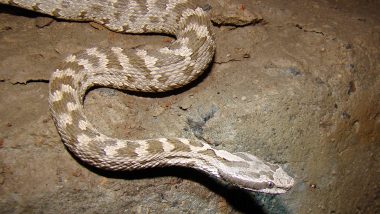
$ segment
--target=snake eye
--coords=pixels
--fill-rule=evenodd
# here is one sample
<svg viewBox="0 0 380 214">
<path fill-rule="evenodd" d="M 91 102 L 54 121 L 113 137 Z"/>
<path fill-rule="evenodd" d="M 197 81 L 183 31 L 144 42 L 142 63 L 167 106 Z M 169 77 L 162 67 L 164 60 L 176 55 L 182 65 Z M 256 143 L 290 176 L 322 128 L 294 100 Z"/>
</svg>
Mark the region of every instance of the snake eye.
<svg viewBox="0 0 380 214">
<path fill-rule="evenodd" d="M 273 188 L 275 186 L 273 182 L 269 181 L 268 180 L 267 186 L 268 184 L 268 188 Z"/>
</svg>

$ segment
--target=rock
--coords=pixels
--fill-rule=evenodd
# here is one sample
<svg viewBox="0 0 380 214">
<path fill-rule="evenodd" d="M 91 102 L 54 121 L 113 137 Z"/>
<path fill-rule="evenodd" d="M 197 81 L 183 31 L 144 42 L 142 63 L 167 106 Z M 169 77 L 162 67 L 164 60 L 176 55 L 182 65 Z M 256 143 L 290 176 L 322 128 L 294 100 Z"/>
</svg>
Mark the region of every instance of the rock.
<svg viewBox="0 0 380 214">
<path fill-rule="evenodd" d="M 255 14 L 246 9 L 244 5 L 242 4 L 240 5 L 232 4 L 230 5 L 226 5 L 222 8 L 217 8 L 211 12 L 211 21 L 217 25 L 222 25 L 243 26 L 248 25 L 260 22 L 263 20 L 262 16 L 258 14 Z"/>
</svg>

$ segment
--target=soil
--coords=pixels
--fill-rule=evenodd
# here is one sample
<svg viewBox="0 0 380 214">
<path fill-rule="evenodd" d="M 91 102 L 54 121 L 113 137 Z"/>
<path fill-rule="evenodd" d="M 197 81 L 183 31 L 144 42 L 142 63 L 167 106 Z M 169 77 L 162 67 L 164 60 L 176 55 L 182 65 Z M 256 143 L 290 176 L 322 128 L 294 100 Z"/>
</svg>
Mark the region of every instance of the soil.
<svg viewBox="0 0 380 214">
<path fill-rule="evenodd" d="M 112 32 L 95 23 L 69 22 L 0 4 L 0 213 L 307 213 L 380 213 L 380 156 L 380 28 L 380 1 L 362 0 L 319 1 L 303 0 L 286 1 L 274 0 L 260 1 L 245 0 L 199 1 L 201 6 L 209 11 L 214 24 L 217 50 L 213 63 L 203 77 L 183 89 L 161 96 L 142 96 L 106 88 L 94 89 L 87 94 L 85 103 L 86 113 L 94 125 L 110 136 L 135 139 L 178 136 L 205 139 L 217 148 L 233 152 L 242 151 L 251 153 L 267 161 L 280 164 L 295 179 L 296 184 L 288 193 L 276 196 L 249 192 L 223 184 L 201 173 L 189 169 L 171 168 L 119 173 L 110 173 L 86 166 L 72 156 L 63 145 L 54 125 L 48 109 L 48 84 L 50 75 L 66 55 L 91 47 L 120 46 L 130 48 L 142 45 L 162 47 L 174 38 L 162 35 L 129 35 Z"/>
</svg>

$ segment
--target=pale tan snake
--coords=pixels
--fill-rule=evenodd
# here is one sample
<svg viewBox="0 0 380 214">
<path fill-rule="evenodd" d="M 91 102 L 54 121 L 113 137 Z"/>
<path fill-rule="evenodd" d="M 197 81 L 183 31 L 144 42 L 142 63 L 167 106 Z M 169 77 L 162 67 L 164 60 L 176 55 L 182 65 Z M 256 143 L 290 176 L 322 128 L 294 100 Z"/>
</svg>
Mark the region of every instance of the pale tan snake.
<svg viewBox="0 0 380 214">
<path fill-rule="evenodd" d="M 98 86 L 145 92 L 164 92 L 184 86 L 198 77 L 210 63 L 213 57 L 215 50 L 214 38 L 207 13 L 200 8 L 184 0 L 0 0 L 0 3 L 16 6 L 50 15 L 61 19 L 97 22 L 116 32 L 133 33 L 162 33 L 176 36 L 176 40 L 166 47 L 158 49 L 124 49 L 120 47 L 100 48 L 91 48 L 67 57 L 61 67 L 54 72 L 50 81 L 49 103 L 54 121 L 64 143 L 69 150 L 83 161 L 93 166 L 107 170 L 130 170 L 148 168 L 159 166 L 177 166 L 188 167 L 200 170 L 216 178 L 249 190 L 275 194 L 285 192 L 293 186 L 294 180 L 278 165 L 267 163 L 248 153 L 230 153 L 226 151 L 214 149 L 206 142 L 181 138 L 164 138 L 141 140 L 132 140 L 116 139 L 105 135 L 96 130 L 93 125 L 89 123 L 84 113 L 83 104 L 85 94 L 92 86 Z"/>
</svg>

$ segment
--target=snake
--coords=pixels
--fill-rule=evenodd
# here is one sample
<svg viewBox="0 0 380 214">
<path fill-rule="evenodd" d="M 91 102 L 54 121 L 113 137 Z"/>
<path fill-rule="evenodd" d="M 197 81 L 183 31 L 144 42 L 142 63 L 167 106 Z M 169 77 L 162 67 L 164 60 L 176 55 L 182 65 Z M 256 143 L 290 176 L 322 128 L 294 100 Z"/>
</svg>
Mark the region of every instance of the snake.
<svg viewBox="0 0 380 214">
<path fill-rule="evenodd" d="M 134 92 L 153 93 L 165 92 L 180 88 L 198 78 L 210 64 L 213 59 L 216 48 L 215 37 L 207 10 L 187 0 L 0 0 L 0 3 L 25 9 L 48 15 L 60 19 L 76 21 L 90 21 L 98 23 L 115 32 L 139 34 L 148 33 L 171 35 L 176 38 L 166 46 L 161 48 L 138 47 L 127 49 L 120 47 L 92 47 L 67 56 L 53 73 L 49 82 L 49 106 L 54 123 L 64 144 L 68 150 L 86 164 L 103 170 L 118 171 L 132 171 L 157 167 L 184 167 L 198 170 L 226 184 L 250 191 L 272 194 L 286 193 L 294 184 L 294 180 L 280 165 L 266 162 L 249 153 L 241 152 L 233 153 L 213 147 L 202 139 L 190 139 L 178 137 L 135 140 L 114 138 L 98 131 L 85 115 L 84 102 L 86 93 L 95 87 L 106 87 Z"/>
</svg>

